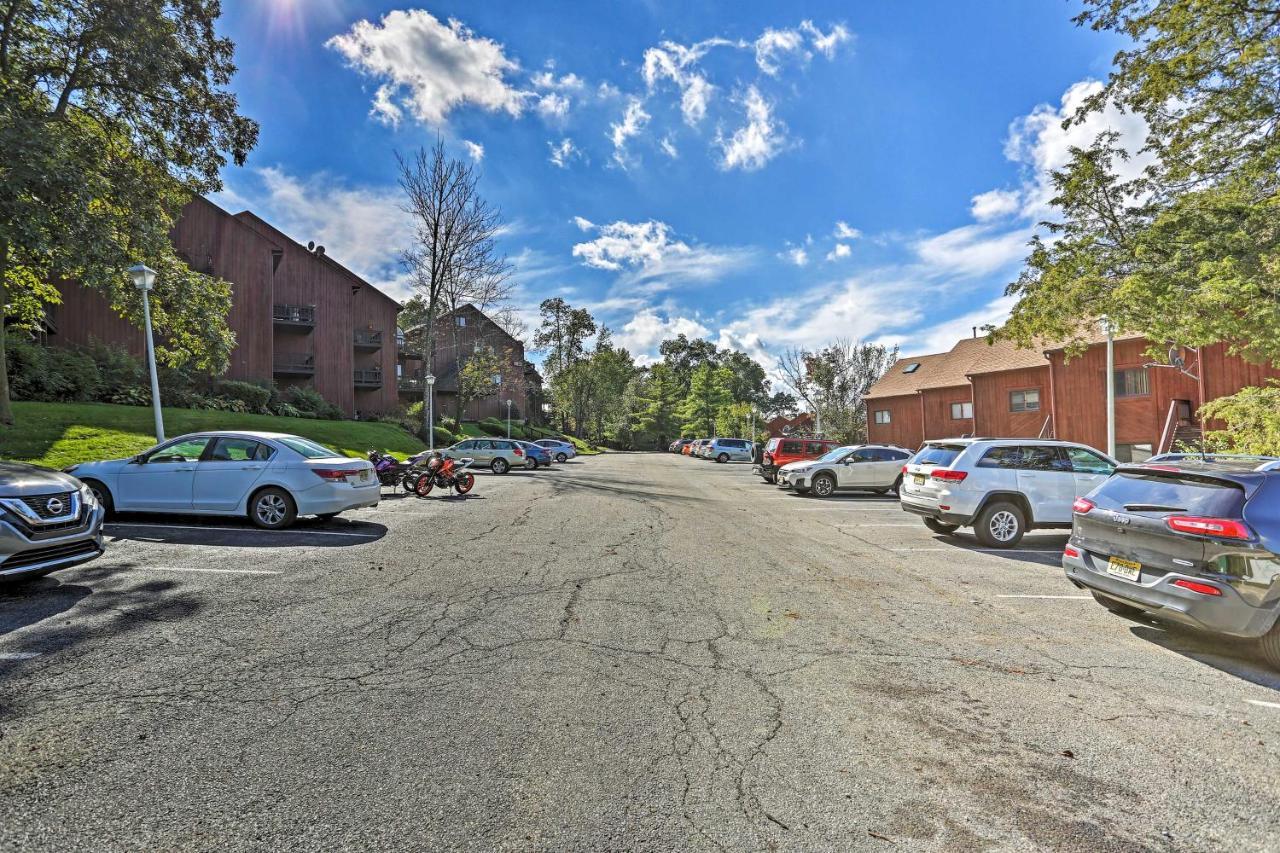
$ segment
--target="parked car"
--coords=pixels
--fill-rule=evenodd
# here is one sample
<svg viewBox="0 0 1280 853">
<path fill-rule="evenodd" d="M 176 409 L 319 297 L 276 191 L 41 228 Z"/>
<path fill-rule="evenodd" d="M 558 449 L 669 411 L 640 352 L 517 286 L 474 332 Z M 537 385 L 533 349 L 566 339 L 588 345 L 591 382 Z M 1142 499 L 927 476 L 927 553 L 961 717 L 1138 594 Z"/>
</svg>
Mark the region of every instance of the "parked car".
<svg viewBox="0 0 1280 853">
<path fill-rule="evenodd" d="M 684 455 L 696 458 L 699 450 L 705 439 L 693 439 L 682 451 Z"/>
<path fill-rule="evenodd" d="M 514 441 L 525 451 L 526 469 L 535 470 L 539 467 L 551 467 L 553 456 L 549 450 L 533 442 L 521 441 Z"/>
<path fill-rule="evenodd" d="M 541 439 L 533 443 L 549 451 L 557 462 L 562 463 L 577 456 L 576 448 L 571 443 L 554 439 Z"/>
<path fill-rule="evenodd" d="M 24 463 L 0 462 L 0 581 L 6 582 L 34 578 L 95 559 L 104 552 L 101 530 L 105 512 L 92 490 L 75 477 L 49 469 Z"/>
<path fill-rule="evenodd" d="M 761 476 L 769 483 L 777 483 L 777 470 L 792 462 L 818 458 L 841 446 L 837 441 L 825 439 L 782 437 L 770 437 L 765 446 L 761 463 L 753 467 L 753 472 Z"/>
<path fill-rule="evenodd" d="M 496 474 L 505 474 L 513 467 L 525 467 L 527 463 L 525 451 L 516 440 L 504 439 L 474 438 L 462 441 L 442 450 L 442 455 L 454 458 L 472 458 L 476 467 L 488 467 Z"/>
<path fill-rule="evenodd" d="M 300 436 L 277 433 L 216 431 L 190 434 L 167 441 L 133 457 L 74 465 L 65 470 L 86 483 L 108 514 L 113 511 L 163 512 L 220 515 L 246 515 L 257 526 L 268 529 L 287 528 L 299 514 L 330 518 L 351 509 L 378 505 L 381 487 L 372 464 L 364 459 L 353 459 Z"/>
<path fill-rule="evenodd" d="M 1013 548 L 1030 529 L 1071 527 L 1073 501 L 1091 491 L 1109 477 L 1119 463 L 1087 445 L 1055 440 L 964 438 L 929 441 L 905 464 L 899 495 L 902 509 L 924 517 L 925 525 L 938 534 L 953 534 L 959 527 L 972 526 L 980 543 L 993 548 Z"/>
<path fill-rule="evenodd" d="M 718 463 L 726 463 L 730 461 L 752 461 L 752 443 L 746 439 L 726 438 L 714 438 L 709 440 L 703 452 L 704 458 L 712 459 Z"/>
<path fill-rule="evenodd" d="M 1280 668 L 1280 500 L 1280 468 L 1259 469 L 1253 460 L 1206 461 L 1189 459 L 1168 463 L 1121 466 L 1115 475 L 1075 503 L 1072 534 L 1064 550 L 1062 564 L 1069 581 L 1092 594 L 1101 605 L 1121 615 L 1143 615 L 1218 635 L 1257 639 L 1260 652 L 1270 666 Z"/>
<path fill-rule="evenodd" d="M 792 462 L 779 469 L 778 477 L 782 483 L 802 494 L 810 493 L 817 497 L 828 497 L 839 491 L 869 491 L 881 494 L 897 489 L 900 483 L 903 464 L 913 455 L 905 449 L 884 445 L 852 445 L 835 448 L 817 459 Z"/>
<path fill-rule="evenodd" d="M 1151 457 L 1141 461 L 1145 464 L 1191 460 L 1234 463 L 1251 463 L 1256 470 L 1264 470 L 1269 466 L 1273 467 L 1280 466 L 1280 457 L 1262 455 L 1219 453 L 1169 452 Z"/>
<path fill-rule="evenodd" d="M 685 449 L 693 440 L 688 438 L 681 438 L 672 442 L 669 448 L 670 451 L 674 453 L 682 453 Z"/>
</svg>

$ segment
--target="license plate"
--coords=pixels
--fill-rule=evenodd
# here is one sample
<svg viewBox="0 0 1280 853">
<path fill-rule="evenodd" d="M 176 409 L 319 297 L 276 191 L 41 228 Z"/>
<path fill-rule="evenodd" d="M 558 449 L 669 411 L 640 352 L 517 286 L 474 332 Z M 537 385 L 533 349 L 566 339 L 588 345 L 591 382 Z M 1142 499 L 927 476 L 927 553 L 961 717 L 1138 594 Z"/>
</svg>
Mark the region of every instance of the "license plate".
<svg viewBox="0 0 1280 853">
<path fill-rule="evenodd" d="M 1135 582 L 1139 581 L 1141 569 L 1140 563 L 1115 557 L 1110 557 L 1108 561 L 1107 570 L 1108 574 Z"/>
<path fill-rule="evenodd" d="M 913 474 L 913 480 L 916 485 L 923 485 L 926 481 L 926 477 L 920 474 Z"/>
</svg>

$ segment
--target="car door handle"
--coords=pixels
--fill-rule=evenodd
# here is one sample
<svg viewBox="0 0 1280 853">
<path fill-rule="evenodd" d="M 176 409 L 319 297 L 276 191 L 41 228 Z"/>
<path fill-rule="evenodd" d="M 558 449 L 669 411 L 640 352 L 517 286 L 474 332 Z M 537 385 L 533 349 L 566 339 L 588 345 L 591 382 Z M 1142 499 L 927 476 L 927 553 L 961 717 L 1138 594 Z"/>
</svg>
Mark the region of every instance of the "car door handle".
<svg viewBox="0 0 1280 853">
<path fill-rule="evenodd" d="M 247 466 L 241 466 L 240 470 L 261 470 L 262 466 L 260 465 L 251 465 Z"/>
</svg>

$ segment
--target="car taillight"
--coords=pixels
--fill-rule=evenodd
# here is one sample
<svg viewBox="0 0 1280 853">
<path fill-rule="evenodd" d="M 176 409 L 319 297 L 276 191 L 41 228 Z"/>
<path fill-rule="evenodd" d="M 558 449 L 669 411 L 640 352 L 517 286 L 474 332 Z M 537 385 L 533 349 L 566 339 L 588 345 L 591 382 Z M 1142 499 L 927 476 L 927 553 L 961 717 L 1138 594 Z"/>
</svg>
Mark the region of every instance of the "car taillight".
<svg viewBox="0 0 1280 853">
<path fill-rule="evenodd" d="M 1251 530 L 1242 522 L 1237 520 L 1201 517 L 1177 516 L 1172 516 L 1166 519 L 1166 525 L 1172 530 L 1185 533 L 1222 538 L 1247 540 L 1251 538 Z"/>
<path fill-rule="evenodd" d="M 354 475 L 355 472 L 344 469 L 326 469 L 312 468 L 312 472 L 322 479 L 330 481 L 344 480 L 349 475 Z"/>
<path fill-rule="evenodd" d="M 1221 589 L 1211 585 L 1180 578 L 1173 581 L 1172 585 L 1180 587 L 1197 593 L 1214 596 L 1222 596 Z"/>
<path fill-rule="evenodd" d="M 908 474 L 908 470 L 907 465 L 904 464 L 901 469 L 900 473 L 904 476 Z"/>
<path fill-rule="evenodd" d="M 1082 497 L 1075 500 L 1072 507 L 1073 512 L 1079 514 L 1086 514 L 1094 508 L 1096 504 L 1088 499 Z"/>
<path fill-rule="evenodd" d="M 1081 552 L 1075 547 L 1067 544 L 1064 548 L 1064 556 L 1074 558 L 1078 558 L 1081 556 Z"/>
<path fill-rule="evenodd" d="M 938 469 L 931 472 L 931 478 L 938 480 L 953 482 L 959 482 L 964 480 L 967 476 L 967 472 L 947 469 Z"/>
<path fill-rule="evenodd" d="M 515 448 L 513 452 L 515 456 L 520 457 L 524 456 L 523 450 L 519 448 Z"/>
</svg>

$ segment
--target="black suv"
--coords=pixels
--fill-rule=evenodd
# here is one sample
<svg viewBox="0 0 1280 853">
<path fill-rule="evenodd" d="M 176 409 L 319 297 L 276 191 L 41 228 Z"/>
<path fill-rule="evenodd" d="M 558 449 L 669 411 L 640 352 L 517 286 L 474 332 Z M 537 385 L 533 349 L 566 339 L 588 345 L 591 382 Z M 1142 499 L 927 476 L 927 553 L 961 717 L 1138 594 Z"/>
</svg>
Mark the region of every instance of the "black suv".
<svg viewBox="0 0 1280 853">
<path fill-rule="evenodd" d="M 1106 608 L 1122 615 L 1142 614 L 1216 634 L 1257 639 L 1262 656 L 1270 666 L 1280 668 L 1280 488 L 1280 464 L 1242 460 L 1182 459 L 1170 463 L 1120 466 L 1112 477 L 1074 504 L 1073 530 L 1061 560 L 1069 581 L 1089 591 Z"/>
</svg>

